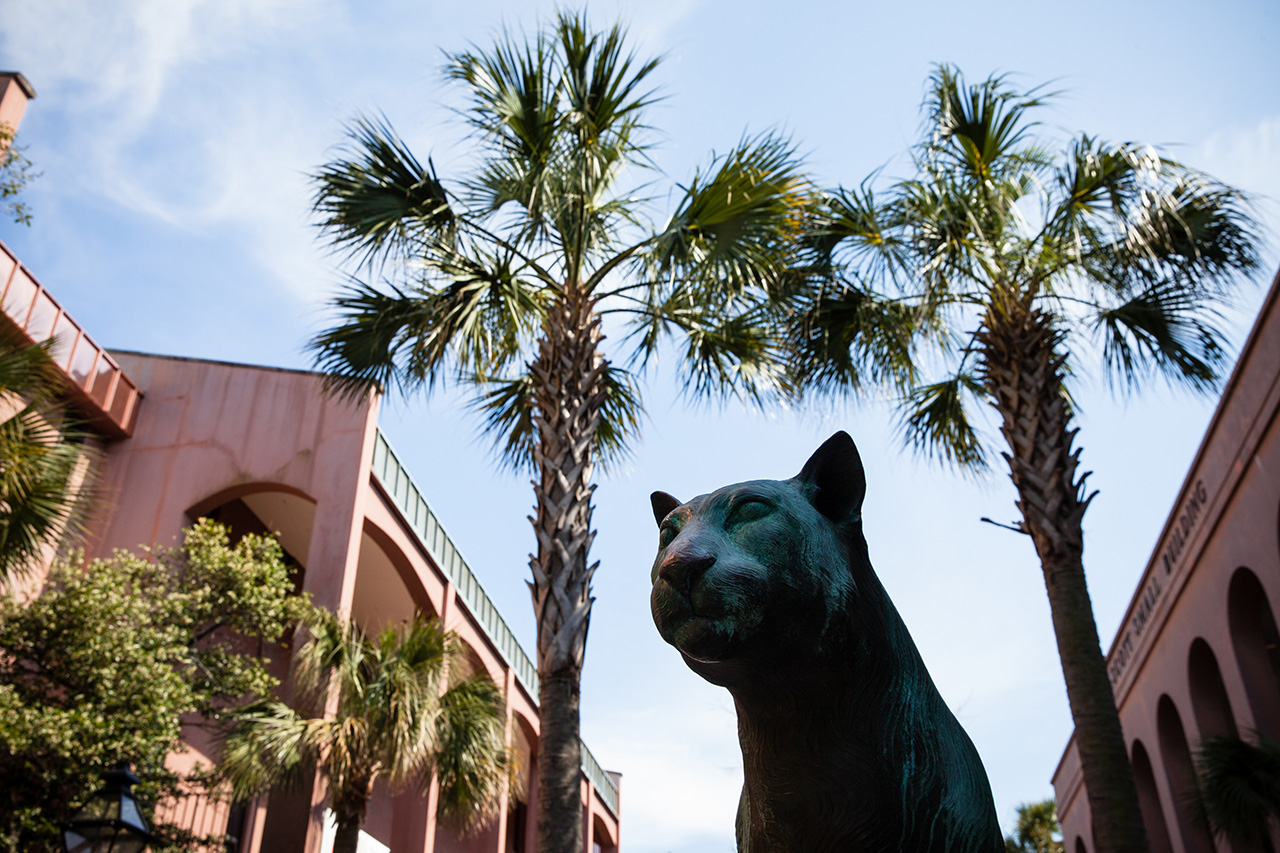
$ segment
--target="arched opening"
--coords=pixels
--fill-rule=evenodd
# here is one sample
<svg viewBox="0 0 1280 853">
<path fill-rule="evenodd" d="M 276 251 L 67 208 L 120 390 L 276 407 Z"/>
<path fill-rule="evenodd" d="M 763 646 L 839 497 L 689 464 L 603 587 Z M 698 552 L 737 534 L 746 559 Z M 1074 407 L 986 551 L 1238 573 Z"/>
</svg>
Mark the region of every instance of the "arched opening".
<svg viewBox="0 0 1280 853">
<path fill-rule="evenodd" d="M 1083 838 L 1078 836 L 1075 841 L 1074 849 L 1075 853 L 1088 853 L 1088 851 Z"/>
<path fill-rule="evenodd" d="M 294 583 L 299 587 L 307 562 L 316 504 L 310 496 L 289 486 L 271 483 L 239 484 L 221 491 L 188 508 L 186 514 L 191 521 L 205 516 L 229 528 L 233 543 L 248 533 L 277 535 L 287 560 L 299 573 Z"/>
<path fill-rule="evenodd" d="M 285 562 L 291 569 L 294 588 L 299 591 L 303 585 L 315 513 L 316 502 L 307 494 L 287 485 L 269 482 L 240 483 L 215 493 L 187 509 L 186 513 L 191 522 L 205 516 L 227 527 L 232 541 L 237 542 L 247 534 L 276 535 L 283 549 Z M 277 790 L 268 795 L 268 805 L 261 849 L 287 851 L 297 849 L 298 839 L 304 837 L 310 817 L 309 790 Z M 260 645 L 254 653 L 270 660 L 269 671 L 282 685 L 287 682 L 291 653 L 283 643 L 268 648 Z M 229 838 L 241 838 L 248 827 L 249 808 L 243 803 L 229 808 L 224 833 Z M 185 736 L 191 745 L 202 750 L 199 732 L 193 731 Z"/>
<path fill-rule="evenodd" d="M 1240 567 L 1233 575 L 1228 592 L 1228 620 L 1233 648 L 1257 729 L 1273 738 L 1280 738 L 1280 638 L 1271 606 L 1265 591 L 1255 574 L 1246 567 Z"/>
<path fill-rule="evenodd" d="M 512 747 L 519 783 L 510 792 L 504 853 L 529 853 L 535 834 L 534 814 L 532 805 L 536 775 L 534 774 L 538 739 L 531 723 L 521 713 L 512 713 Z"/>
<path fill-rule="evenodd" d="M 430 619 L 437 615 L 428 596 L 417 580 L 407 559 L 372 524 L 366 523 L 361 537 L 351 609 L 351 619 L 369 634 L 379 633 L 387 627 L 409 622 L 418 611 Z"/>
<path fill-rule="evenodd" d="M 445 822 L 438 822 L 435 829 L 435 840 L 434 853 L 490 853 L 499 849 L 500 813 L 495 812 L 487 822 L 464 831 Z M 472 677 L 478 675 L 493 681 L 480 656 L 465 641 L 460 644 L 464 653 L 460 670 L 450 674 L 451 681 L 456 677 Z"/>
<path fill-rule="evenodd" d="M 1151 762 L 1144 746 L 1140 740 L 1135 740 L 1133 744 L 1131 760 L 1145 828 L 1148 836 L 1151 853 L 1172 853 L 1172 847 L 1156 786 Z M 1077 838 L 1077 853 L 1084 846 L 1082 839 Z"/>
<path fill-rule="evenodd" d="M 603 820 L 598 815 L 593 817 L 593 848 L 592 853 L 617 853 L 618 849 L 617 843 L 610 833 Z"/>
<path fill-rule="evenodd" d="M 1177 823 L 1186 853 L 1213 853 L 1215 848 L 1206 828 L 1206 824 L 1201 815 L 1194 767 L 1184 729 L 1177 708 L 1166 693 L 1159 701 L 1157 711 L 1157 728 L 1162 761 L 1164 765 Z"/>
<path fill-rule="evenodd" d="M 363 525 L 361 545 L 362 554 L 367 549 L 376 548 L 377 552 L 370 552 L 382 565 L 370 568 L 370 573 L 376 576 L 366 580 L 366 587 L 376 587 L 380 585 L 394 589 L 403 589 L 412 601 L 413 606 L 426 617 L 433 618 L 439 616 L 439 600 L 431 598 L 435 589 L 427 587 L 415 567 L 414 562 L 402 549 L 396 539 L 371 519 L 365 518 Z M 357 569 L 357 584 L 359 585 L 360 565 Z M 392 572 L 397 580 L 391 581 Z M 403 604 L 399 609 L 403 615 Z"/>
<path fill-rule="evenodd" d="M 1238 730 L 1216 658 L 1209 644 L 1202 638 L 1197 638 L 1192 644 L 1188 659 L 1188 678 L 1193 708 L 1201 740 L 1215 736 L 1238 736 Z"/>
</svg>

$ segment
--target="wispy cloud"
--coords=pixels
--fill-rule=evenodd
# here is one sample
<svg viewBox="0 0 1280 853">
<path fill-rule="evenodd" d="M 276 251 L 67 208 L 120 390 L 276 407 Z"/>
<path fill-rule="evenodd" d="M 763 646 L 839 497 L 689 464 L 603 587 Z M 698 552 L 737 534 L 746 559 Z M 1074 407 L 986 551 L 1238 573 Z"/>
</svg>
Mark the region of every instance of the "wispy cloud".
<svg viewBox="0 0 1280 853">
<path fill-rule="evenodd" d="M 1259 212 L 1268 231 L 1269 250 L 1273 260 L 1277 252 L 1277 242 L 1280 238 L 1280 114 L 1263 119 L 1252 126 L 1233 126 L 1220 129 L 1198 146 L 1196 164 L 1214 176 L 1252 194 L 1258 203 Z"/>
<path fill-rule="evenodd" d="M 612 734 L 591 736 L 592 749 L 609 756 L 610 765 L 625 769 L 622 790 L 628 848 L 645 850 L 674 850 L 708 837 L 730 839 L 742 784 L 741 757 L 734 737 L 725 738 L 726 732 L 736 732 L 736 715 L 727 693 L 698 689 L 686 695 L 666 695 L 661 706 L 635 709 L 608 720 L 601 728 Z"/>
<path fill-rule="evenodd" d="M 335 129 L 324 107 L 299 86 L 299 75 L 262 74 L 272 43 L 290 31 L 316 22 L 326 4 L 303 0 L 138 0 L 125 15 L 118 5 L 79 0 L 54 0 L 6 8 L 4 44 L 11 63 L 31 76 L 42 96 L 55 101 L 71 138 L 43 168 L 77 176 L 64 191 L 90 195 L 186 230 L 218 231 L 220 237 L 244 245 L 290 292 L 311 302 L 325 293 L 316 283 L 329 269 L 308 226 L 306 172 L 318 162 L 325 145 L 318 140 Z"/>
</svg>

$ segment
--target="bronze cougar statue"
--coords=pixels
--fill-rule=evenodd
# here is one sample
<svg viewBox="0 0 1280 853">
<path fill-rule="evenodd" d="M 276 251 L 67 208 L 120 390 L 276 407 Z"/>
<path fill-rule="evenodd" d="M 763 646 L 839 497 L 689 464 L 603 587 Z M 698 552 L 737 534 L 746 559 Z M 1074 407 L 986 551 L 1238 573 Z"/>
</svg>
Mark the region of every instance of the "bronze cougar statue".
<svg viewBox="0 0 1280 853">
<path fill-rule="evenodd" d="M 852 438 L 840 431 L 822 445 L 793 480 L 748 480 L 684 502 L 660 491 L 650 498 L 661 531 L 650 602 L 657 629 L 699 676 L 730 691 L 737 710 L 745 777 L 737 818 L 737 845 L 742 853 L 1001 853 L 1004 849 L 987 778 L 974 746 L 938 693 L 905 626 L 871 567 L 860 520 L 866 476 Z"/>
</svg>

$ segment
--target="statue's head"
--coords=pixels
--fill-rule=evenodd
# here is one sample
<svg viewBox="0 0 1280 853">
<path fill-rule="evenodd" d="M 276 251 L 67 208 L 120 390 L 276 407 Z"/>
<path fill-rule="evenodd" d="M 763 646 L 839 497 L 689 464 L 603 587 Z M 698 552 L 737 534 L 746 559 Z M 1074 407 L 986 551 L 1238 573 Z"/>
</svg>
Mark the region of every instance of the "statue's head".
<svg viewBox="0 0 1280 853">
<path fill-rule="evenodd" d="M 652 571 L 651 611 L 661 636 L 693 663 L 710 664 L 748 659 L 767 659 L 821 646 L 829 624 L 843 611 L 854 592 L 855 578 L 848 565 L 851 555 L 865 555 L 861 537 L 861 511 L 866 479 L 854 442 L 845 432 L 837 432 L 816 451 L 796 477 L 788 480 L 754 480 L 727 486 L 683 503 L 665 492 L 655 492 L 650 500 L 660 529 L 659 549 Z"/>
</svg>

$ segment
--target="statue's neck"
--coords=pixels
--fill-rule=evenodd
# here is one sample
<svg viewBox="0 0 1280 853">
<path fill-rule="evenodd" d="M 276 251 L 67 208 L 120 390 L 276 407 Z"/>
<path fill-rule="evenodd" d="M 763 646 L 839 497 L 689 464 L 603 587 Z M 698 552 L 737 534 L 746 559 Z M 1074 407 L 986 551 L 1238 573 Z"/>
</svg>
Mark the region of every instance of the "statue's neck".
<svg viewBox="0 0 1280 853">
<path fill-rule="evenodd" d="M 902 769 L 885 760 L 891 742 L 898 738 L 904 701 L 899 691 L 909 682 L 911 669 L 879 665 L 889 657 L 887 650 L 843 649 L 819 661 L 794 661 L 791 667 L 775 667 L 755 683 L 729 686 L 737 711 L 744 766 L 744 806 L 747 819 L 756 826 L 746 853 L 839 849 L 850 837 L 866 840 L 868 849 L 891 849 L 894 842 L 879 843 L 880 834 L 897 832 L 884 817 L 901 806 Z"/>
</svg>

